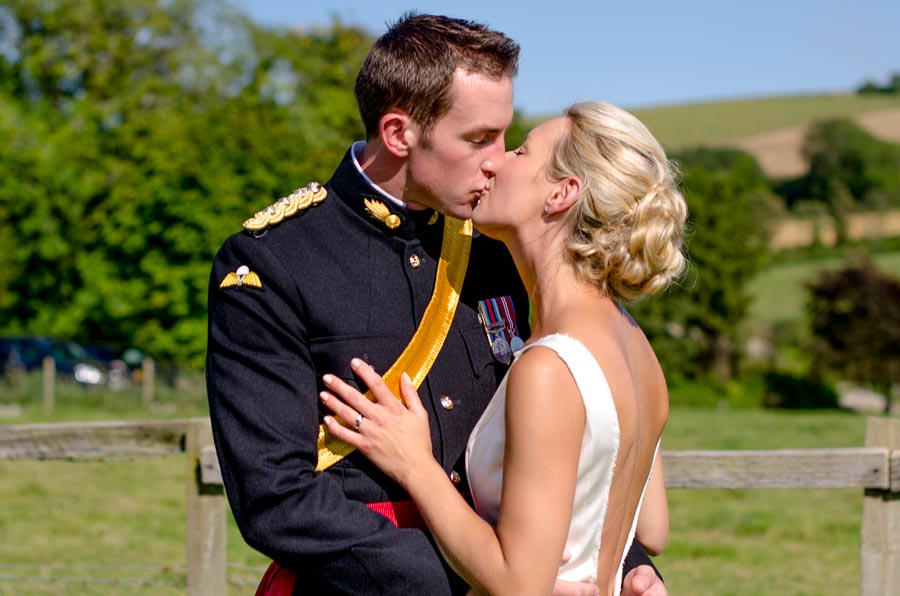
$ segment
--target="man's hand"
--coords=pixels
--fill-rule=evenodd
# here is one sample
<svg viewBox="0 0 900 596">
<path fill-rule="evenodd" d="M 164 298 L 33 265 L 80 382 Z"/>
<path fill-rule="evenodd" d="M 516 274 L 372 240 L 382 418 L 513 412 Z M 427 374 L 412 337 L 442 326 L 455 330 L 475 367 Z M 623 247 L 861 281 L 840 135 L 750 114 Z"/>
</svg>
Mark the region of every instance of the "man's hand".
<svg viewBox="0 0 900 596">
<path fill-rule="evenodd" d="M 668 596 L 668 592 L 666 587 L 662 580 L 658 577 L 650 565 L 641 565 L 631 570 L 625 578 L 623 584 L 622 596 Z"/>
<path fill-rule="evenodd" d="M 573 582 L 557 580 L 554 585 L 552 596 L 600 596 L 599 588 L 593 582 Z M 561 565 L 566 564 L 571 558 L 571 551 L 565 550 L 561 561 Z"/>
</svg>

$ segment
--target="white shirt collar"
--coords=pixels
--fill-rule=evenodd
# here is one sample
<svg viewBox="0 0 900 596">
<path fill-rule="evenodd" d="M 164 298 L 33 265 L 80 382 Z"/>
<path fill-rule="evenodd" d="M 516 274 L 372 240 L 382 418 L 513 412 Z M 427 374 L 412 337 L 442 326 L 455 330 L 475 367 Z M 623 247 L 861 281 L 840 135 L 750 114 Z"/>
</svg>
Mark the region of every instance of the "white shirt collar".
<svg viewBox="0 0 900 596">
<path fill-rule="evenodd" d="M 388 199 L 397 205 L 405 207 L 406 203 L 394 197 L 375 184 L 362 169 L 358 160 L 358 156 L 361 155 L 366 145 L 366 141 L 356 141 L 351 148 L 351 154 L 354 165 L 359 173 L 366 181 L 370 185 L 377 190 Z"/>
</svg>

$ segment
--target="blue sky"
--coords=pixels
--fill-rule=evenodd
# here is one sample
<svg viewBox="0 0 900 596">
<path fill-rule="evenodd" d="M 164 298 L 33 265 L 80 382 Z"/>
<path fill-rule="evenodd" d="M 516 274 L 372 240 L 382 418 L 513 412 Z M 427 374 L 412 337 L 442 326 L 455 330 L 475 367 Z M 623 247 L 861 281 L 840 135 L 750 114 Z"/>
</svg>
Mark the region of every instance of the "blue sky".
<svg viewBox="0 0 900 596">
<path fill-rule="evenodd" d="M 553 114 L 575 100 L 600 99 L 633 108 L 712 100 L 794 94 L 848 92 L 869 79 L 884 85 L 891 73 L 900 72 L 900 3 L 895 0 L 682 0 L 675 2 L 586 0 L 543 2 L 499 0 L 400 1 L 396 0 L 323 0 L 302 2 L 295 0 L 232 0 L 258 22 L 269 25 L 302 28 L 327 24 L 336 16 L 344 23 L 360 25 L 377 35 L 385 30 L 385 23 L 411 8 L 484 22 L 516 39 L 523 46 L 517 82 L 515 106 L 527 115 Z"/>
</svg>

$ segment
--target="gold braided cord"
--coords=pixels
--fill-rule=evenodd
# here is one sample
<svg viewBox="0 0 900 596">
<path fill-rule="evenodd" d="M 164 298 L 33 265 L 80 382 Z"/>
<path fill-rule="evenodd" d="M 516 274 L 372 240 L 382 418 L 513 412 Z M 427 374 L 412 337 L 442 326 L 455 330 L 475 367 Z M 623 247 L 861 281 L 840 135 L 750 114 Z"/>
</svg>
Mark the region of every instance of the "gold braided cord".
<svg viewBox="0 0 900 596">
<path fill-rule="evenodd" d="M 445 217 L 442 249 L 437 269 L 434 290 L 419 326 L 406 348 L 384 375 L 384 382 L 396 396 L 400 395 L 400 377 L 404 371 L 408 374 L 417 389 L 423 382 L 441 349 L 451 326 L 459 300 L 467 267 L 472 237 L 472 221 Z M 319 426 L 317 471 L 323 471 L 353 452 L 354 448 L 331 435 L 323 424 Z M 369 390 L 365 396 L 373 402 L 374 397 Z"/>
</svg>

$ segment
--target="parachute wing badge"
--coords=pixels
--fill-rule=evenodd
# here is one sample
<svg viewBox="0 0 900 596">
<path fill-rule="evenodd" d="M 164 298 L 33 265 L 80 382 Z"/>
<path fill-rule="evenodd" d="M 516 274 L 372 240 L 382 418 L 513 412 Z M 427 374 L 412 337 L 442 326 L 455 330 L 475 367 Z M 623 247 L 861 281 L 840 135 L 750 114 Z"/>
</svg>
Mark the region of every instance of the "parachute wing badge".
<svg viewBox="0 0 900 596">
<path fill-rule="evenodd" d="M 238 285 L 239 281 L 236 272 L 229 272 L 219 285 L 220 289 L 231 287 Z"/>
<path fill-rule="evenodd" d="M 219 285 L 220 289 L 232 287 L 241 287 L 246 286 L 261 289 L 262 285 L 258 274 L 252 271 L 246 265 L 242 265 L 234 272 L 229 272 Z"/>
</svg>

